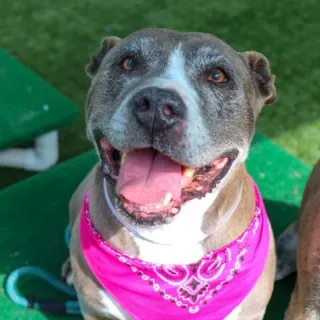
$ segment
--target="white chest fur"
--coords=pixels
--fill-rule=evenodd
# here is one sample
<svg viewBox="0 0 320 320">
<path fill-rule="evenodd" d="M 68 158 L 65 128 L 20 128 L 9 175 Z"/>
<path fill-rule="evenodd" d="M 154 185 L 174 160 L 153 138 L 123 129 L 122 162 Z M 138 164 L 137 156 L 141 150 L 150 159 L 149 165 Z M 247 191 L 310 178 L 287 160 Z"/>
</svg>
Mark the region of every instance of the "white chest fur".
<svg viewBox="0 0 320 320">
<path fill-rule="evenodd" d="M 100 313 L 103 315 L 110 315 L 120 320 L 125 320 L 126 318 L 122 313 L 120 310 L 120 309 L 116 304 L 104 290 L 99 289 L 98 293 L 100 297 L 100 303 L 101 303 L 103 307 L 99 312 Z"/>
<path fill-rule="evenodd" d="M 218 193 L 217 189 L 200 200 L 194 199 L 184 204 L 179 213 L 169 225 L 162 225 L 154 229 L 142 228 L 136 228 L 135 233 L 133 236 L 135 242 L 139 249 L 139 257 L 144 260 L 155 263 L 168 264 L 186 264 L 198 261 L 204 255 L 204 251 L 201 242 L 206 236 L 202 231 L 203 217 L 216 198 Z"/>
<path fill-rule="evenodd" d="M 241 307 L 240 305 L 236 307 L 224 320 L 235 320 L 239 319 L 239 316 L 241 312 Z"/>
</svg>

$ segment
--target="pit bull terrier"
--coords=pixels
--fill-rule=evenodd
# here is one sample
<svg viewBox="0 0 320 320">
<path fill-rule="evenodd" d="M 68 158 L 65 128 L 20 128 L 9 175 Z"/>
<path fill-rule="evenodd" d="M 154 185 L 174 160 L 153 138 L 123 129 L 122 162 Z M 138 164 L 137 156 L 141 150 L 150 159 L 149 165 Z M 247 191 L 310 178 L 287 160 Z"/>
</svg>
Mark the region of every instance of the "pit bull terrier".
<svg viewBox="0 0 320 320">
<path fill-rule="evenodd" d="M 278 258 L 276 279 L 280 280 L 297 270 L 297 280 L 285 318 L 288 320 L 315 320 L 320 319 L 320 289 L 319 285 L 320 273 L 319 265 L 320 257 L 320 242 L 319 238 L 320 218 L 320 161 L 318 161 L 312 172 L 305 189 L 299 214 L 299 218 L 297 222 L 288 227 L 280 236 L 277 240 L 277 254 Z"/>
<path fill-rule="evenodd" d="M 256 120 L 263 106 L 276 101 L 276 92 L 267 57 L 252 51 L 239 53 L 213 35 L 197 33 L 182 33 L 165 29 L 146 29 L 134 33 L 123 39 L 108 37 L 102 41 L 100 52 L 93 57 L 86 70 L 92 82 L 88 95 L 86 112 L 87 134 L 97 150 L 100 160 L 76 190 L 70 202 L 71 248 L 69 261 L 63 266 L 63 273 L 76 289 L 85 319 L 234 319 L 262 319 L 273 289 L 275 266 L 274 240 L 258 189 L 246 170 L 244 164 L 254 132 Z"/>
</svg>

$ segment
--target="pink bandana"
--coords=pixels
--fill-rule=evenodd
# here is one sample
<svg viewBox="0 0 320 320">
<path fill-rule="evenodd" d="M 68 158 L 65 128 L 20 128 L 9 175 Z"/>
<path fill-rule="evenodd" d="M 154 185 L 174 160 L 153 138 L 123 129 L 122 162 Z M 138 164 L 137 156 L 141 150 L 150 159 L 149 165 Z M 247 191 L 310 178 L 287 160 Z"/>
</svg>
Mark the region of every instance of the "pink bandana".
<svg viewBox="0 0 320 320">
<path fill-rule="evenodd" d="M 88 193 L 86 194 L 83 204 L 81 215 L 80 236 L 82 248 L 85 258 L 92 272 L 102 286 L 133 319 L 140 320 L 187 319 L 208 320 L 222 320 L 232 312 L 245 298 L 255 285 L 263 270 L 267 259 L 269 244 L 269 223 L 261 196 L 255 184 L 256 208 L 252 221 L 246 230 L 236 239 L 221 249 L 210 252 L 197 262 L 189 265 L 161 265 L 150 263 L 123 253 L 110 246 L 99 234 L 92 223 L 89 212 Z"/>
</svg>

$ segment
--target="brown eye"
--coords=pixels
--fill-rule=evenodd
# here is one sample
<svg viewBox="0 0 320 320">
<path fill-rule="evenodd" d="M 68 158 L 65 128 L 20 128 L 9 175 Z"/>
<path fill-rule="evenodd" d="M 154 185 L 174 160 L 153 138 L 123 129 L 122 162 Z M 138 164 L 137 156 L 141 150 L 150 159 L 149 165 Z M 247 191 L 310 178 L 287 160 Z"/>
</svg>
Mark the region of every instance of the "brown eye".
<svg viewBox="0 0 320 320">
<path fill-rule="evenodd" d="M 131 70 L 135 68 L 136 66 L 136 62 L 134 58 L 128 58 L 130 57 L 123 59 L 120 65 L 121 68 L 125 70 Z"/>
<path fill-rule="evenodd" d="M 223 83 L 228 81 L 228 79 L 226 75 L 221 69 L 217 68 L 212 71 L 208 78 L 209 81 L 212 81 L 218 83 Z"/>
</svg>

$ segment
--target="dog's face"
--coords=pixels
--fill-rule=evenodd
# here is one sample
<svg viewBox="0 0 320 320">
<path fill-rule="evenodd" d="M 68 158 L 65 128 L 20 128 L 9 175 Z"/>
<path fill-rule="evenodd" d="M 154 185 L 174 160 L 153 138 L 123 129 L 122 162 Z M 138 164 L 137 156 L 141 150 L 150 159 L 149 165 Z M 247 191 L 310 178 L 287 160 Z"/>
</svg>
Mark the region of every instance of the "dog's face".
<svg viewBox="0 0 320 320">
<path fill-rule="evenodd" d="M 92 85 L 88 95 L 87 112 L 87 133 L 99 152 L 105 175 L 116 186 L 119 208 L 137 221 L 146 222 L 165 222 L 167 217 L 177 214 L 182 203 L 194 198 L 201 198 L 211 191 L 229 172 L 232 166 L 245 160 L 254 131 L 255 121 L 263 105 L 272 103 L 276 98 L 274 78 L 270 73 L 268 61 L 263 55 L 255 52 L 238 53 L 225 43 L 212 35 L 196 33 L 182 33 L 161 29 L 147 29 L 135 33 L 122 40 L 114 37 L 106 38 L 102 41 L 100 53 L 94 57 L 87 67 L 87 72 L 92 79 Z"/>
</svg>

